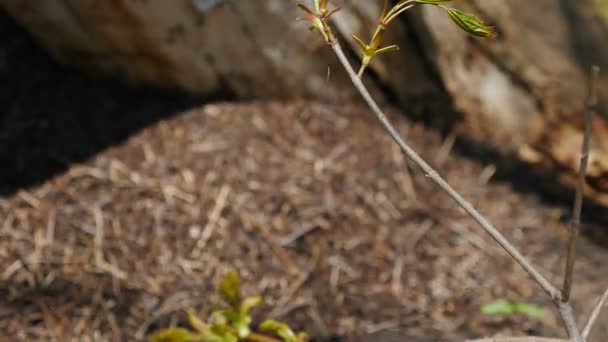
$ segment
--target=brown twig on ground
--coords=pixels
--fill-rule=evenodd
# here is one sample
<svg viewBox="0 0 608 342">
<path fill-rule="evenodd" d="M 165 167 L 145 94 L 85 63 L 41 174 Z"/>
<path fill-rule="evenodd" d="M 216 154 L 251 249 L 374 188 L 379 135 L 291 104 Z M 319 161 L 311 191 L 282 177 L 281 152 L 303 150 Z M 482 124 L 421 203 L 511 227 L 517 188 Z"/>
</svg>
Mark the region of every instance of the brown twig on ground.
<svg viewBox="0 0 608 342">
<path fill-rule="evenodd" d="M 572 286 L 573 271 L 576 257 L 576 244 L 579 233 L 581 221 L 581 216 L 584 197 L 585 181 L 591 145 L 592 131 L 592 119 L 595 114 L 598 103 L 598 85 L 600 69 L 595 65 L 591 70 L 589 89 L 589 96 L 586 107 L 584 121 L 584 135 L 580 160 L 580 164 L 577 187 L 572 212 L 572 221 L 570 227 L 568 246 L 568 252 L 565 267 L 565 272 L 562 293 L 562 301 L 567 302 L 570 297 Z"/>
<path fill-rule="evenodd" d="M 221 187 L 221 188 L 216 198 L 215 204 L 209 215 L 207 223 L 202 231 L 200 238 L 197 242 L 195 248 L 192 253 L 192 256 L 199 257 L 205 248 L 206 244 L 212 236 L 215 231 L 223 209 L 225 208 L 231 189 L 229 186 L 225 185 Z"/>
</svg>

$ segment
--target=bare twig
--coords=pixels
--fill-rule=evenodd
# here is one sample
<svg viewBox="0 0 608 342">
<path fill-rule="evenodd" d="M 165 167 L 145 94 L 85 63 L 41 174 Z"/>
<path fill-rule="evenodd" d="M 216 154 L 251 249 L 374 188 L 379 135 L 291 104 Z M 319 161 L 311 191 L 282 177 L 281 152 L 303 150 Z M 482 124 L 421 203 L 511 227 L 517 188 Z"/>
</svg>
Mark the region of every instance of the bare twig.
<svg viewBox="0 0 608 342">
<path fill-rule="evenodd" d="M 422 158 L 402 138 L 379 107 L 367 89 L 352 68 L 339 43 L 336 41 L 331 44 L 333 50 L 348 73 L 353 83 L 368 105 L 372 110 L 391 137 L 399 146 L 404 153 L 419 167 L 424 171 L 427 176 L 434 182 L 456 202 L 487 232 L 522 266 L 552 299 L 561 298 L 559 290 L 554 286 L 542 275 L 535 268 L 494 226 L 453 188 Z"/>
<path fill-rule="evenodd" d="M 582 335 L 586 340 L 588 338 L 592 328 L 600 313 L 602 308 L 608 304 L 608 288 L 604 293 L 598 301 L 586 323 L 582 331 Z"/>
<path fill-rule="evenodd" d="M 99 206 L 95 206 L 93 209 L 94 218 L 95 222 L 95 233 L 94 237 L 93 246 L 94 258 L 95 266 L 101 270 L 110 274 L 116 279 L 125 280 L 128 278 L 128 274 L 116 266 L 107 261 L 104 256 L 103 243 L 104 245 L 104 219 L 102 210 Z"/>
<path fill-rule="evenodd" d="M 487 219 L 449 184 L 411 147 L 407 144 L 394 127 L 373 98 L 366 87 L 353 69 L 337 40 L 332 38 L 328 43 L 349 75 L 353 84 L 390 136 L 399 146 L 402 151 L 419 167 L 424 171 L 426 175 L 444 191 L 478 223 L 539 285 L 553 301 L 557 306 L 569 336 L 576 342 L 584 342 L 574 320 L 569 302 L 562 302 L 562 292 L 552 284 L 522 255 L 520 251 L 507 240 Z"/>
<path fill-rule="evenodd" d="M 268 317 L 277 317 L 282 316 L 284 310 L 292 300 L 296 294 L 301 288 L 309 279 L 316 265 L 316 261 L 314 261 L 311 266 L 304 270 L 294 282 L 295 283 L 291 284 L 287 290 L 277 302 L 274 309 L 269 313 Z"/>
<path fill-rule="evenodd" d="M 310 224 L 303 227 L 289 234 L 278 239 L 278 243 L 283 247 L 287 247 L 308 234 L 322 227 L 317 224 Z"/>
<path fill-rule="evenodd" d="M 562 301 L 567 302 L 570 297 L 572 286 L 573 271 L 576 257 L 576 244 L 580 229 L 582 208 L 583 206 L 585 182 L 591 144 L 592 129 L 591 124 L 592 119 L 595 114 L 598 103 L 598 84 L 600 69 L 595 65 L 591 70 L 589 89 L 589 96 L 586 107 L 584 122 L 585 120 L 584 137 L 582 147 L 577 187 L 572 212 L 572 221 L 570 227 L 570 231 L 568 244 L 568 248 L 562 292 Z"/>
<path fill-rule="evenodd" d="M 210 239 L 215 231 L 217 227 L 218 222 L 221 218 L 221 214 L 226 205 L 231 189 L 229 186 L 225 185 L 221 187 L 221 188 L 215 200 L 215 204 L 208 217 L 208 221 L 203 230 L 199 240 L 197 241 L 196 246 L 192 253 L 192 255 L 197 257 L 201 255 L 202 252 L 205 248 L 207 243 Z"/>
</svg>

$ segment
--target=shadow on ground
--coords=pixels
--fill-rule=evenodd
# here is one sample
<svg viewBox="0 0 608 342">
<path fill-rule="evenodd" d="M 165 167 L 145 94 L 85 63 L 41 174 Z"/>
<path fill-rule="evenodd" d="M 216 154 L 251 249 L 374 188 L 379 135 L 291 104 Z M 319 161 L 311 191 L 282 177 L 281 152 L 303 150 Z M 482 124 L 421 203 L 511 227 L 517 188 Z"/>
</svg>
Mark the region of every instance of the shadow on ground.
<svg viewBox="0 0 608 342">
<path fill-rule="evenodd" d="M 39 183 L 65 169 L 72 163 L 85 160 L 107 147 L 118 144 L 142 128 L 146 127 L 183 109 L 208 102 L 212 99 L 191 97 L 178 92 L 120 85 L 114 80 L 87 78 L 54 62 L 42 48 L 4 12 L 0 11 L 0 34 L 3 38 L 0 47 L 0 78 L 2 85 L 0 96 L 0 195 L 9 195 L 19 190 Z"/>
</svg>

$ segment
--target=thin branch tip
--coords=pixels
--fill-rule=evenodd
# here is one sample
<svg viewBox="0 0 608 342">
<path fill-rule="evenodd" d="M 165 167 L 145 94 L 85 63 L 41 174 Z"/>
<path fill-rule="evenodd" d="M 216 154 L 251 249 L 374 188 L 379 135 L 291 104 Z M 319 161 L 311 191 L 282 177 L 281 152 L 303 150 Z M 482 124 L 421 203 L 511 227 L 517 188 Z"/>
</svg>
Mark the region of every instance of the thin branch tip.
<svg viewBox="0 0 608 342">
<path fill-rule="evenodd" d="M 582 335 L 586 340 L 588 338 L 593 327 L 602 310 L 608 303 L 608 290 L 607 288 L 596 304 L 589 317 L 582 331 Z"/>
<path fill-rule="evenodd" d="M 597 65 L 591 68 L 591 73 L 589 81 L 589 94 L 585 110 L 584 119 L 584 133 L 583 142 L 581 148 L 580 164 L 577 184 L 574 201 L 572 209 L 572 217 L 569 234 L 567 254 L 564 273 L 564 277 L 562 289 L 562 301 L 566 302 L 569 300 L 572 289 L 574 266 L 576 258 L 576 245 L 580 229 L 585 190 L 588 164 L 591 147 L 592 133 L 592 121 L 595 114 L 598 101 L 598 84 L 600 69 Z"/>
</svg>

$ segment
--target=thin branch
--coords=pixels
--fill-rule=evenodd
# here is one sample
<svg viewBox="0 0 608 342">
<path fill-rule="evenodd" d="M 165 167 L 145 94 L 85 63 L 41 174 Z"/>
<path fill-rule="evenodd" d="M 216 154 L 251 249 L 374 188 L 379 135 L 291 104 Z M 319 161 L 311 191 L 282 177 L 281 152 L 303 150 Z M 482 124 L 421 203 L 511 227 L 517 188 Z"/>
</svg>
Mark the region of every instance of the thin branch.
<svg viewBox="0 0 608 342">
<path fill-rule="evenodd" d="M 571 306 L 569 302 L 564 302 L 557 300 L 553 302 L 555 302 L 559 310 L 560 315 L 565 328 L 567 332 L 569 337 L 571 338 L 573 342 L 587 342 L 582 336 L 578 328 L 575 320 L 573 315 L 573 311 Z"/>
<path fill-rule="evenodd" d="M 604 293 L 598 301 L 586 323 L 582 331 L 582 335 L 586 340 L 589 336 L 591 331 L 603 307 L 608 304 L 608 288 Z"/>
<path fill-rule="evenodd" d="M 576 257 L 576 245 L 581 223 L 581 218 L 584 196 L 585 181 L 591 145 L 592 127 L 592 119 L 595 114 L 598 103 L 598 84 L 600 69 L 598 66 L 594 66 L 591 70 L 589 89 L 589 96 L 586 107 L 584 121 L 585 121 L 584 136 L 582 147 L 577 187 L 572 212 L 572 221 L 570 225 L 570 230 L 567 255 L 562 293 L 562 301 L 566 302 L 569 300 L 572 288 L 573 271 Z"/>
<path fill-rule="evenodd" d="M 406 155 L 425 172 L 426 176 L 430 178 L 476 221 L 540 286 L 558 307 L 561 316 L 569 336 L 576 342 L 584 342 L 574 320 L 569 302 L 562 302 L 562 292 L 553 285 L 523 256 L 519 250 L 508 241 L 487 219 L 454 189 L 411 147 L 405 142 L 375 101 L 362 81 L 357 75 L 344 53 L 338 41 L 334 39 L 329 42 L 332 49 L 350 77 L 353 84 L 388 133 Z"/>
<path fill-rule="evenodd" d="M 541 274 L 536 269 L 494 226 L 440 176 L 424 159 L 419 156 L 415 150 L 406 143 L 379 107 L 365 86 L 354 71 L 351 66 L 338 42 L 334 42 L 331 46 L 337 56 L 351 78 L 352 82 L 392 138 L 406 155 L 424 171 L 427 176 L 432 180 L 472 217 L 497 243 L 519 263 L 552 299 L 561 298 L 561 292 L 554 286 Z"/>
</svg>

